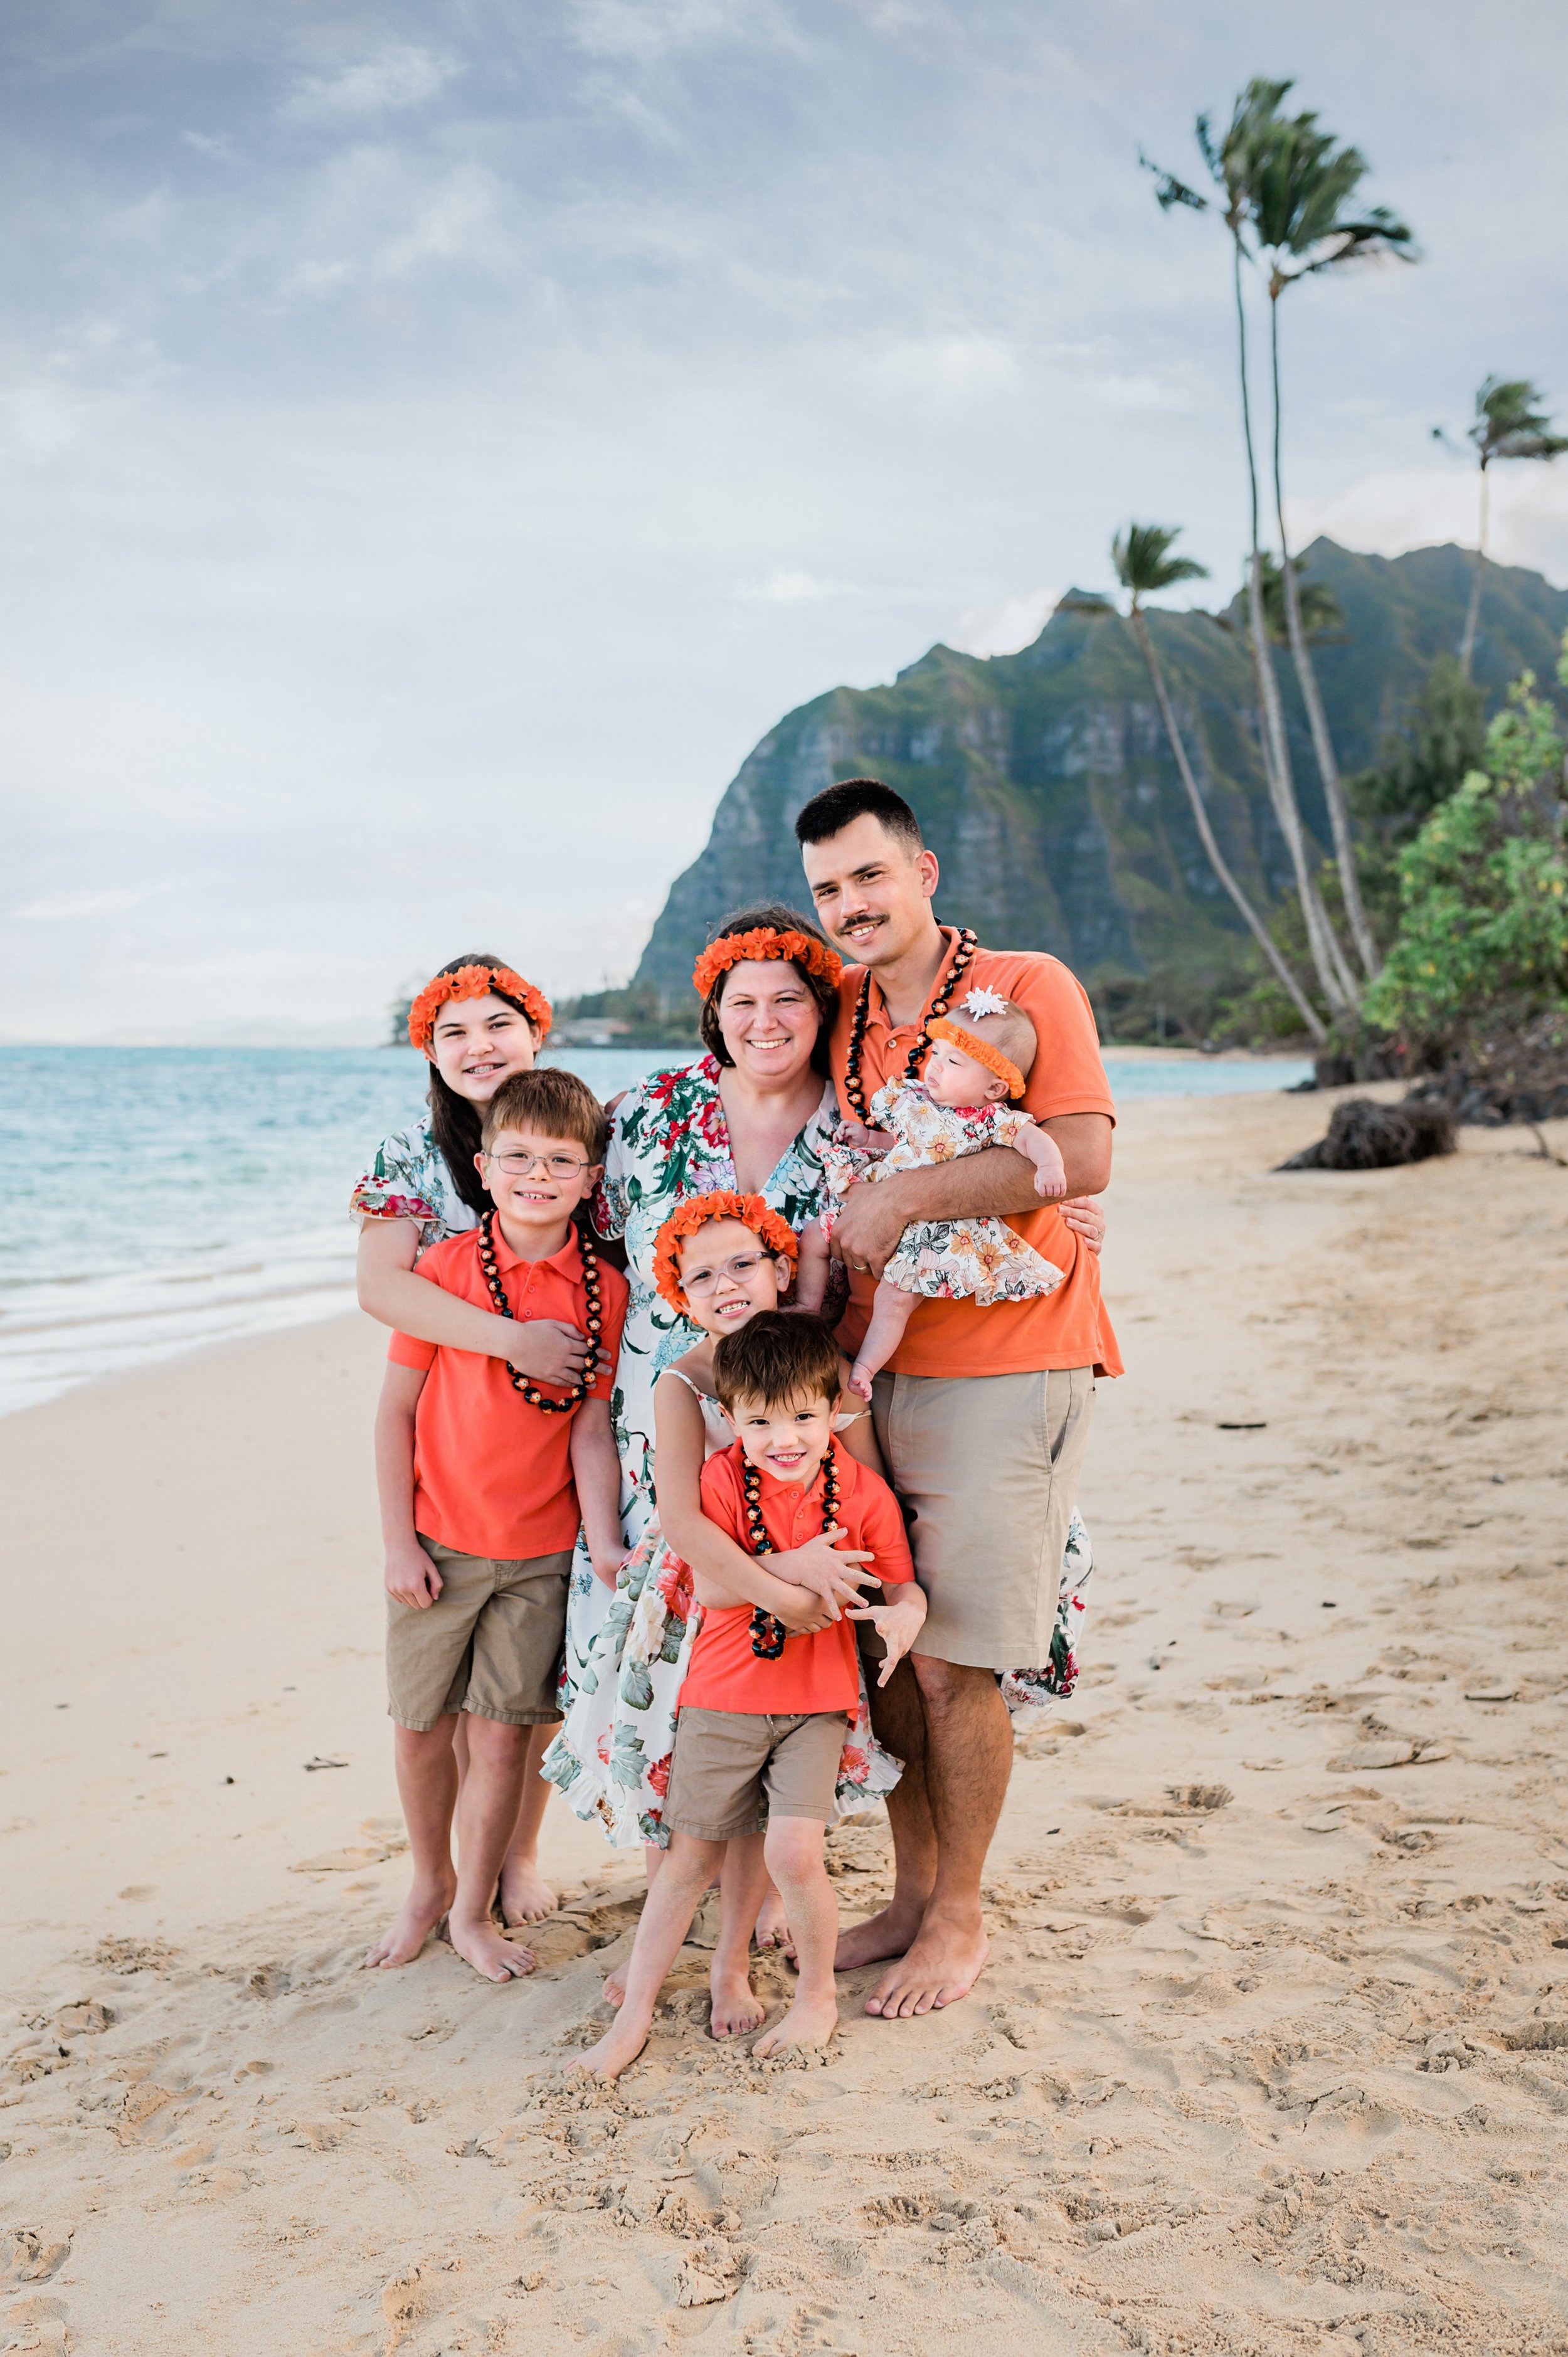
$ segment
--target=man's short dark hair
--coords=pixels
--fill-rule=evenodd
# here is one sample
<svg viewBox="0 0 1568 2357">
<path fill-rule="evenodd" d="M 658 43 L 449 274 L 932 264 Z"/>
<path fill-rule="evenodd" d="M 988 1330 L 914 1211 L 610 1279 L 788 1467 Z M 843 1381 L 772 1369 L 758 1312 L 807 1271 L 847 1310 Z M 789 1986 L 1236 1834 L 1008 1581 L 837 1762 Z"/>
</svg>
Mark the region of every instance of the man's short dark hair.
<svg viewBox="0 0 1568 2357">
<path fill-rule="evenodd" d="M 803 847 L 832 837 L 863 815 L 871 814 L 913 854 L 923 848 L 923 835 L 914 811 L 903 797 L 881 780 L 870 778 L 855 778 L 835 783 L 819 791 L 799 811 L 794 823 L 797 842 Z"/>
<path fill-rule="evenodd" d="M 789 1405 L 797 1399 L 837 1403 L 841 1386 L 841 1356 L 832 1331 L 821 1319 L 804 1313 L 766 1312 L 756 1313 L 743 1327 L 720 1340 L 714 1351 L 714 1391 L 727 1412 L 742 1400 L 758 1401 L 767 1410 Z"/>
</svg>

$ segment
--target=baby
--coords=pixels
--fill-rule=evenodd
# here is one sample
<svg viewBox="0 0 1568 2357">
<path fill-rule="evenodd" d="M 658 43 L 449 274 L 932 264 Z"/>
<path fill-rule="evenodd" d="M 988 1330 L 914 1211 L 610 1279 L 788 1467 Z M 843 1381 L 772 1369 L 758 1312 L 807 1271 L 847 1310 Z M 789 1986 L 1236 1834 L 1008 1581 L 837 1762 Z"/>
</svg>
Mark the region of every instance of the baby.
<svg viewBox="0 0 1568 2357">
<path fill-rule="evenodd" d="M 932 1041 L 922 1081 L 890 1081 L 871 1102 L 875 1130 L 844 1124 L 822 1155 L 828 1189 L 840 1201 L 852 1185 L 890 1173 L 939 1164 L 995 1146 L 1010 1146 L 1035 1164 L 1037 1192 L 1059 1199 L 1066 1191 L 1065 1166 L 1054 1140 L 1032 1117 L 1010 1104 L 1022 1095 L 1038 1048 L 1035 1027 L 1022 1008 L 992 990 L 973 989 L 961 1004 L 964 1021 L 940 1017 L 928 1026 Z M 869 1400 L 873 1377 L 895 1354 L 919 1299 L 969 1297 L 985 1305 L 1049 1293 L 1065 1275 L 996 1216 L 910 1222 L 875 1289 L 870 1320 L 851 1375 L 852 1389 Z M 826 1290 L 831 1210 L 801 1234 L 798 1297 L 802 1308 L 819 1308 Z"/>
</svg>

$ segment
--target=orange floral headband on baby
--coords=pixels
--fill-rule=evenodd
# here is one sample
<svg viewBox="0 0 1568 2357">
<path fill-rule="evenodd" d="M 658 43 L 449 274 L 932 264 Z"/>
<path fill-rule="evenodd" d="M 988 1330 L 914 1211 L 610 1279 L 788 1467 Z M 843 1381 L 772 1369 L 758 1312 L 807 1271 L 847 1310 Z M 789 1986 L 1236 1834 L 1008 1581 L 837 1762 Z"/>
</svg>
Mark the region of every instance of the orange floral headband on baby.
<svg viewBox="0 0 1568 2357">
<path fill-rule="evenodd" d="M 843 974 L 843 962 L 832 948 L 795 929 L 780 931 L 771 927 L 760 927 L 744 933 L 721 937 L 710 944 L 697 959 L 693 974 L 693 986 L 705 998 L 719 974 L 743 961 L 790 960 L 805 971 L 821 977 L 836 988 Z"/>
<path fill-rule="evenodd" d="M 553 1017 L 551 1004 L 542 992 L 509 967 L 471 964 L 435 977 L 413 999 L 408 1020 L 408 1037 L 413 1047 L 425 1052 L 429 1049 L 438 1008 L 446 1002 L 479 998 L 496 992 L 518 1001 L 542 1038 L 550 1031 Z"/>
<path fill-rule="evenodd" d="M 680 1245 L 711 1220 L 732 1219 L 749 1228 L 770 1251 L 795 1263 L 799 1250 L 798 1239 L 786 1222 L 758 1194 L 718 1191 L 688 1198 L 661 1225 L 656 1235 L 653 1272 L 657 1291 L 668 1305 L 684 1316 L 688 1305 L 679 1276 Z"/>
<path fill-rule="evenodd" d="M 1010 1099 L 1021 1099 L 1025 1093 L 1026 1083 L 1024 1075 L 1014 1062 L 989 1042 L 949 1018 L 933 1019 L 926 1026 L 929 1037 L 945 1040 L 1002 1079 L 1006 1084 Z"/>
</svg>

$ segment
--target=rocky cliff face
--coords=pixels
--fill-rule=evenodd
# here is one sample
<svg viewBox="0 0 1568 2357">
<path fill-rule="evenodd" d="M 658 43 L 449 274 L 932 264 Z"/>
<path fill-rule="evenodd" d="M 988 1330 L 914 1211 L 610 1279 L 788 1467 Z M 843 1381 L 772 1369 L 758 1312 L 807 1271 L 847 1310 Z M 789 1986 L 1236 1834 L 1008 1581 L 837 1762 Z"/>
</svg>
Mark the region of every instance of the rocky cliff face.
<svg viewBox="0 0 1568 2357">
<path fill-rule="evenodd" d="M 786 716 L 752 751 L 719 803 L 707 848 L 673 885 L 639 968 L 638 981 L 685 986 L 694 956 L 728 911 L 768 898 L 802 906 L 805 890 L 791 822 L 805 800 L 839 777 L 875 774 L 908 798 L 942 866 L 938 910 L 947 921 L 973 923 L 984 941 L 1057 953 L 1087 979 L 1117 969 L 1133 972 L 1208 942 L 1219 954 L 1240 925 L 1204 857 L 1130 626 L 1112 615 L 1092 615 L 1067 602 L 1023 652 L 986 662 L 938 645 L 886 688 L 833 690 Z M 1346 617 L 1344 634 L 1316 651 L 1342 768 L 1369 767 L 1413 702 L 1432 658 L 1458 645 L 1473 560 L 1458 547 L 1429 548 L 1392 560 L 1359 555 L 1320 540 L 1306 554 L 1314 576 L 1332 587 Z M 1151 612 L 1151 625 L 1222 849 L 1250 890 L 1268 899 L 1289 887 L 1288 862 L 1262 785 L 1251 673 L 1236 604 L 1227 616 Z M 1476 674 L 1495 699 L 1527 663 L 1551 681 L 1568 598 L 1534 573 L 1490 571 Z M 1280 659 L 1304 813 L 1322 846 L 1330 839 L 1288 654 Z"/>
</svg>

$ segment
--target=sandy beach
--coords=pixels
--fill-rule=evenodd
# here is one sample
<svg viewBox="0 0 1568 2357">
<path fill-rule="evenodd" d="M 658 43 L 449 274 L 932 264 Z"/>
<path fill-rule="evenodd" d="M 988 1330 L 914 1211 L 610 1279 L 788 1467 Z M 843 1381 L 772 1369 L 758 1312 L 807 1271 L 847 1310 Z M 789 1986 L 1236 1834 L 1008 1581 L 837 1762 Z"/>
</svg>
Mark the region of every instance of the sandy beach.
<svg viewBox="0 0 1568 2357">
<path fill-rule="evenodd" d="M 9 1558 L 0 1823 L 5 1867 L 0 2348 L 227 2357 L 435 2357 L 438 2352 L 1337 2352 L 1370 2357 L 1568 2350 L 1563 2138 L 1568 2109 L 1568 1838 L 1560 1818 L 1568 1655 L 1568 1174 L 1523 1131 L 1466 1135 L 1453 1159 L 1380 1174 L 1271 1176 L 1271 1165 L 1323 1132 L 1329 1097 L 1136 1101 L 1122 1118 L 1105 1286 L 1131 1372 L 1101 1392 L 1083 1501 L 1099 1567 L 1079 1692 L 1021 1751 L 987 1891 L 994 1962 L 971 1999 L 938 2017 L 886 2025 L 859 2013 L 870 1973 L 845 1978 L 835 2049 L 805 2063 L 758 2063 L 704 2038 L 703 1949 L 685 1949 L 647 2054 L 612 2091 L 569 2088 L 562 2066 L 604 2026 L 598 1983 L 628 1942 L 641 1872 L 553 1803 L 544 1851 L 566 1903 L 539 1937 L 540 1971 L 498 1990 L 437 1944 L 400 1975 L 359 1969 L 404 1876 L 385 1717 L 370 1423 L 384 1337 L 358 1316 L 226 1345 L 90 1386 L 0 1421 Z M 887 1887 L 886 1824 L 862 1819 L 830 1843 L 844 1912 L 869 1912 Z"/>
</svg>

